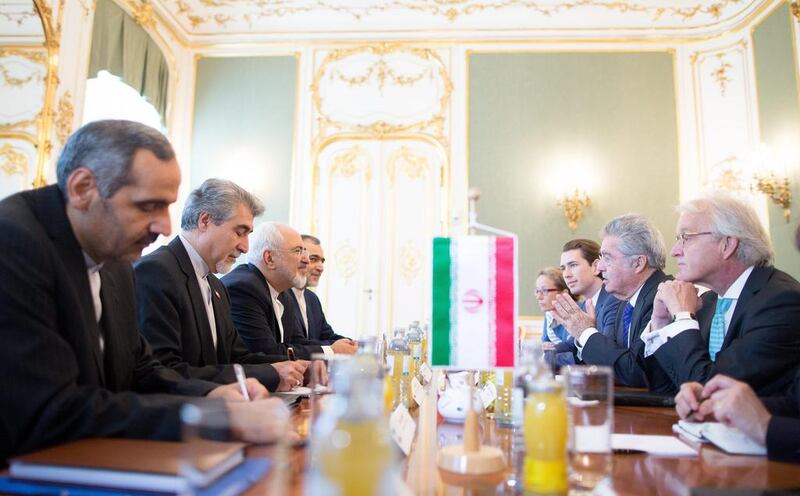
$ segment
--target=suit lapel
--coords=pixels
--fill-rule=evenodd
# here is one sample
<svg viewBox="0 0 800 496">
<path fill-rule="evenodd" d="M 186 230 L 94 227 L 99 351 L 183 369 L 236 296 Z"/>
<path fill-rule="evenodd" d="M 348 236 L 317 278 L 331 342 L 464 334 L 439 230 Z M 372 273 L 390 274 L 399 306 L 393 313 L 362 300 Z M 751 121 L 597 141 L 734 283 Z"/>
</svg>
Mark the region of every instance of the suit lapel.
<svg viewBox="0 0 800 496">
<path fill-rule="evenodd" d="M 651 309 L 653 299 L 652 294 L 657 291 L 658 284 L 666 278 L 661 270 L 656 270 L 645 282 L 638 296 L 636 304 L 632 315 L 630 331 L 630 341 L 633 342 L 633 340 L 639 337 L 639 332 L 643 325 L 642 319 L 645 313 L 645 308 L 649 301 Z"/>
<path fill-rule="evenodd" d="M 210 326 L 203 297 L 195 271 L 190 258 L 183 245 L 182 241 L 177 236 L 169 243 L 168 248 L 176 258 L 179 266 L 185 277 L 186 288 L 189 295 L 195 319 L 198 325 L 196 330 L 198 339 L 201 344 L 201 351 L 203 359 L 205 365 L 212 365 L 217 363 L 216 354 L 212 339 Z"/>
<path fill-rule="evenodd" d="M 208 277 L 212 293 L 212 305 L 214 313 L 217 335 L 217 355 L 218 363 L 230 363 L 228 345 L 225 338 L 228 334 L 223 328 L 228 321 L 225 314 L 227 311 L 224 307 L 222 300 L 222 296 L 224 288 L 219 280 L 215 276 L 210 274 Z"/>
<path fill-rule="evenodd" d="M 87 331 L 86 336 L 88 340 L 83 349 L 89 349 L 101 384 L 103 383 L 103 360 L 100 348 L 100 330 L 97 323 L 86 264 L 83 253 L 66 216 L 64 201 L 57 186 L 52 185 L 33 192 L 37 195 L 37 201 L 34 206 L 38 217 L 61 255 L 65 267 L 69 273 L 71 283 L 75 285 L 75 294 L 78 301 L 82 324 Z"/>
<path fill-rule="evenodd" d="M 725 335 L 721 348 L 723 350 L 734 337 L 739 335 L 745 310 L 750 301 L 762 288 L 767 282 L 775 269 L 767 267 L 755 267 L 748 278 L 737 301 L 731 321 Z"/>
<path fill-rule="evenodd" d="M 100 270 L 101 282 L 101 299 L 103 311 L 101 317 L 101 330 L 108 330 L 118 328 L 115 319 L 114 308 L 118 308 L 120 304 L 118 300 L 115 288 L 116 286 L 113 275 L 106 268 Z M 116 390 L 119 382 L 114 370 L 118 348 L 114 332 L 103 332 L 104 342 L 104 365 L 103 369 L 105 373 L 104 382 L 113 389 Z"/>
</svg>

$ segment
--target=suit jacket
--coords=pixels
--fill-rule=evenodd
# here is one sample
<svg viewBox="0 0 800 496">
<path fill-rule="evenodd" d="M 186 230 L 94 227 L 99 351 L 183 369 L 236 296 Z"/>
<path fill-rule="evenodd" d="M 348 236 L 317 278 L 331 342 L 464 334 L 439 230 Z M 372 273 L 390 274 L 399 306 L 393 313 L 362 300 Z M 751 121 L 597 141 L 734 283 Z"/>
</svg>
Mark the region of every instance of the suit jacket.
<svg viewBox="0 0 800 496">
<path fill-rule="evenodd" d="M 555 345 L 555 349 L 551 352 L 545 351 L 545 357 L 555 372 L 562 366 L 573 365 L 577 362 L 574 354 L 576 350 L 575 345 L 575 339 L 569 333 L 564 326 L 559 324 L 551 330 L 560 338 L 560 342 Z M 548 332 L 548 321 L 545 317 L 542 338 L 542 342 L 551 342 Z"/>
<path fill-rule="evenodd" d="M 322 344 L 329 345 L 338 340 L 347 338 L 335 333 L 325 317 L 319 298 L 314 292 L 307 289 L 303 291 L 303 296 L 306 306 L 306 311 L 308 322 L 308 330 L 306 328 L 295 292 L 291 288 L 285 292 L 292 298 L 286 298 L 291 302 L 294 307 L 294 313 L 296 320 L 295 326 L 303 331 L 304 336 L 311 340 Z"/>
<path fill-rule="evenodd" d="M 136 329 L 135 294 L 132 268 L 128 263 L 106 262 L 100 271 L 102 312 L 100 326 L 96 321 L 86 264 L 81 249 L 66 216 L 64 201 L 56 185 L 15 194 L 0 202 L 0 323 L 0 377 L 0 459 L 89 436 L 178 439 L 180 435 L 179 408 L 188 400 L 179 396 L 152 393 L 170 393 L 204 395 L 217 385 L 203 381 L 188 381 L 153 358 L 148 344 Z M 104 350 L 99 349 L 101 332 L 104 340 Z"/>
<path fill-rule="evenodd" d="M 753 270 L 746 282 L 737 302 L 721 348 L 715 361 L 711 361 L 708 349 L 710 326 L 716 298 L 703 305 L 711 308 L 704 318 L 699 317 L 701 329 L 683 331 L 665 343 L 652 355 L 676 385 L 691 381 L 705 382 L 718 373 L 722 373 L 748 383 L 759 394 L 765 396 L 782 393 L 790 386 L 800 363 L 800 283 L 787 274 L 772 267 L 760 267 Z"/>
<path fill-rule="evenodd" d="M 783 461 L 800 462 L 800 370 L 795 376 L 792 386 L 784 395 L 762 399 L 766 407 L 773 416 L 768 426 L 766 440 L 766 445 L 769 458 Z"/>
<path fill-rule="evenodd" d="M 649 322 L 658 285 L 669 278 L 662 270 L 656 270 L 645 282 L 640 291 L 632 313 L 629 334 L 630 345 L 623 338 L 624 331 L 623 320 L 623 315 L 626 303 L 620 302 L 613 317 L 607 313 L 604 319 L 608 322 L 613 322 L 610 327 L 590 336 L 582 350 L 582 360 L 588 364 L 605 365 L 613 368 L 616 382 L 626 386 L 641 387 L 650 387 L 640 358 L 643 354 L 644 343 L 639 338 L 643 329 Z"/>
<path fill-rule="evenodd" d="M 152 346 L 155 357 L 165 365 L 177 371 L 185 377 L 201 379 L 225 384 L 237 381 L 231 363 L 243 363 L 246 375 L 257 379 L 271 391 L 276 391 L 280 379 L 276 371 L 268 362 L 284 360 L 286 357 L 269 357 L 261 353 L 251 353 L 236 333 L 231 316 L 229 296 L 224 286 L 212 273 L 207 277 L 212 291 L 212 304 L 216 326 L 217 344 L 215 349 L 202 292 L 191 260 L 181 240 L 177 236 L 167 245 L 161 247 L 135 264 L 139 330 Z"/>
<path fill-rule="evenodd" d="M 288 347 L 292 347 L 297 358 L 310 359 L 313 353 L 322 353 L 322 346 L 311 342 L 302 335 L 302 330 L 297 327 L 294 311 L 295 306 L 291 303 L 292 297 L 287 298 L 285 292 L 280 294 L 279 299 L 284 305 L 282 320 L 284 335 L 282 340 L 266 279 L 258 267 L 249 263 L 240 265 L 222 278 L 222 282 L 229 291 L 234 325 L 248 348 L 252 351 L 286 357 Z"/>
<path fill-rule="evenodd" d="M 597 325 L 596 327 L 601 333 L 606 328 L 611 329 L 614 325 L 614 321 L 620 300 L 619 300 L 606 291 L 604 285 L 600 291 L 595 309 L 595 313 Z M 582 308 L 585 308 L 585 302 L 583 302 Z"/>
</svg>

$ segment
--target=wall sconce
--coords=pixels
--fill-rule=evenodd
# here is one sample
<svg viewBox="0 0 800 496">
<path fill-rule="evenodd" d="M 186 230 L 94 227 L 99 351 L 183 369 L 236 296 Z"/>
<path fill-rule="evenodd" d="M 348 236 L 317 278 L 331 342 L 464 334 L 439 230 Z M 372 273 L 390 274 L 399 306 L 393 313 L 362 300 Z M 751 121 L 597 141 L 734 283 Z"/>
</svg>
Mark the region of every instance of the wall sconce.
<svg viewBox="0 0 800 496">
<path fill-rule="evenodd" d="M 576 229 L 579 222 L 582 218 L 583 213 L 583 209 L 591 206 L 591 201 L 586 192 L 576 188 L 572 194 L 562 196 L 559 200 L 557 204 L 562 207 L 570 229 L 574 232 Z"/>
<path fill-rule="evenodd" d="M 790 185 L 790 181 L 788 177 L 779 178 L 772 172 L 764 174 L 758 173 L 754 174 L 755 188 L 766 195 L 776 204 L 783 208 L 783 214 L 786 224 L 790 222 L 792 193 Z"/>
<path fill-rule="evenodd" d="M 788 140 L 788 144 L 780 142 L 774 151 L 772 146 L 763 143 L 759 144 L 758 148 L 753 155 L 754 170 L 752 188 L 762 193 L 783 209 L 783 215 L 786 223 L 790 222 L 792 193 L 788 170 L 788 165 L 793 162 L 793 151 L 792 140 Z"/>
</svg>

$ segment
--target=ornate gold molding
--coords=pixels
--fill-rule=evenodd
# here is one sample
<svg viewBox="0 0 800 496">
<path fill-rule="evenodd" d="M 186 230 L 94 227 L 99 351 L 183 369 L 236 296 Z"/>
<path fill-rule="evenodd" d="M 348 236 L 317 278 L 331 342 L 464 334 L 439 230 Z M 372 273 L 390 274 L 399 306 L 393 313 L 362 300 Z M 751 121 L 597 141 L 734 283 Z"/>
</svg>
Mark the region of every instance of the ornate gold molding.
<svg viewBox="0 0 800 496">
<path fill-rule="evenodd" d="M 22 129 L 33 126 L 39 126 L 41 119 L 41 110 L 33 119 L 14 122 L 10 123 L 0 124 L 0 133 L 7 131 L 17 130 Z"/>
<path fill-rule="evenodd" d="M 356 248 L 351 245 L 347 240 L 345 243 L 336 249 L 334 262 L 338 272 L 344 279 L 348 279 L 355 274 L 358 266 L 358 254 Z"/>
<path fill-rule="evenodd" d="M 366 133 L 379 137 L 392 134 L 423 130 L 430 130 L 439 140 L 444 141 L 444 127 L 445 117 L 448 111 L 448 104 L 452 90 L 452 86 L 447 69 L 440 57 L 433 50 L 426 48 L 421 48 L 393 43 L 379 43 L 349 48 L 334 50 L 329 53 L 320 65 L 311 84 L 312 100 L 318 115 L 317 120 L 319 127 L 318 139 L 325 137 L 331 129 L 361 133 Z M 326 70 L 331 64 L 361 53 L 369 53 L 379 57 L 375 64 L 385 64 L 384 56 L 394 53 L 406 53 L 433 63 L 444 86 L 444 90 L 439 100 L 439 111 L 427 120 L 401 124 L 388 123 L 383 120 L 378 120 L 369 124 L 356 124 L 339 121 L 324 113 L 322 106 L 322 98 L 320 94 L 320 85 L 326 74 Z M 415 76 L 407 77 L 398 79 L 405 85 L 409 85 Z M 387 79 L 379 79 L 380 89 Z"/>
<path fill-rule="evenodd" d="M 330 169 L 330 176 L 338 175 L 344 178 L 350 178 L 360 171 L 363 171 L 366 180 L 370 181 L 372 176 L 369 157 L 365 149 L 357 144 L 344 151 L 337 154 L 333 157 L 333 162 Z"/>
<path fill-rule="evenodd" d="M 428 159 L 424 155 L 418 154 L 405 145 L 403 145 L 391 154 L 387 164 L 389 175 L 389 181 L 394 182 L 398 166 L 408 178 L 415 180 L 420 178 L 427 174 L 429 167 Z"/>
<path fill-rule="evenodd" d="M 62 144 L 66 142 L 67 139 L 72 132 L 74 116 L 74 108 L 71 102 L 71 95 L 69 91 L 65 91 L 59 100 L 57 108 L 57 117 L 55 121 L 55 132 L 58 139 Z"/>
<path fill-rule="evenodd" d="M 799 2 L 795 0 L 789 4 L 790 10 L 792 14 L 799 22 L 800 20 L 800 4 Z"/>
<path fill-rule="evenodd" d="M 2 86 L 20 87 L 24 86 L 35 80 L 41 81 L 42 79 L 41 75 L 34 73 L 25 78 L 18 78 L 11 75 L 9 70 L 4 66 L 0 64 L 0 76 L 2 76 L 3 81 Z"/>
<path fill-rule="evenodd" d="M 408 241 L 400 248 L 399 267 L 401 276 L 408 286 L 415 280 L 422 268 L 422 257 L 420 251 L 412 241 Z"/>
<path fill-rule="evenodd" d="M 28 168 L 29 164 L 26 156 L 18 151 L 10 144 L 6 142 L 0 149 L 0 168 L 7 176 L 20 175 L 27 175 Z"/>
<path fill-rule="evenodd" d="M 46 50 L 42 49 L 32 49 L 28 50 L 14 47 L 0 47 L 0 58 L 16 56 L 24 58 L 36 64 L 41 65 L 46 68 L 47 67 L 48 59 Z"/>
<path fill-rule="evenodd" d="M 722 96 L 725 96 L 726 90 L 728 85 L 731 81 L 727 71 L 732 68 L 731 64 L 724 60 L 724 53 L 720 53 L 716 55 L 719 62 L 719 66 L 711 72 L 711 75 L 717 83 L 720 88 L 720 92 Z"/>
</svg>

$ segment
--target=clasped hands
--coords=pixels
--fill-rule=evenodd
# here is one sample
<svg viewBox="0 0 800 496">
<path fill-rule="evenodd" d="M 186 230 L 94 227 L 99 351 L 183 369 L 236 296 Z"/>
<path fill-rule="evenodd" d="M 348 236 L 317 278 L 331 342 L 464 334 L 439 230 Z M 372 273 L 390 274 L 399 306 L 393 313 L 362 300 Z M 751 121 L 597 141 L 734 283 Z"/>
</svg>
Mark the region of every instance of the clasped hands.
<svg viewBox="0 0 800 496">
<path fill-rule="evenodd" d="M 735 427 L 759 444 L 764 446 L 766 442 L 766 435 L 771 416 L 753 390 L 748 384 L 718 373 L 704 386 L 697 382 L 684 383 L 675 398 L 676 404 L 676 410 L 681 419 L 701 422 L 712 417 L 728 427 Z"/>
<path fill-rule="evenodd" d="M 676 281 L 667 281 L 660 283 L 654 300 L 651 318 L 651 330 L 658 330 L 672 322 L 673 315 L 682 312 L 696 313 L 702 306 L 702 299 L 699 297 L 697 289 L 693 284 L 688 282 L 674 280 Z"/>
<path fill-rule="evenodd" d="M 587 301 L 586 306 L 586 311 L 582 310 L 572 298 L 563 294 L 558 294 L 553 301 L 553 314 L 556 321 L 560 324 L 577 340 L 582 333 L 587 329 L 595 326 L 596 317 L 594 308 L 591 300 Z"/>
</svg>

